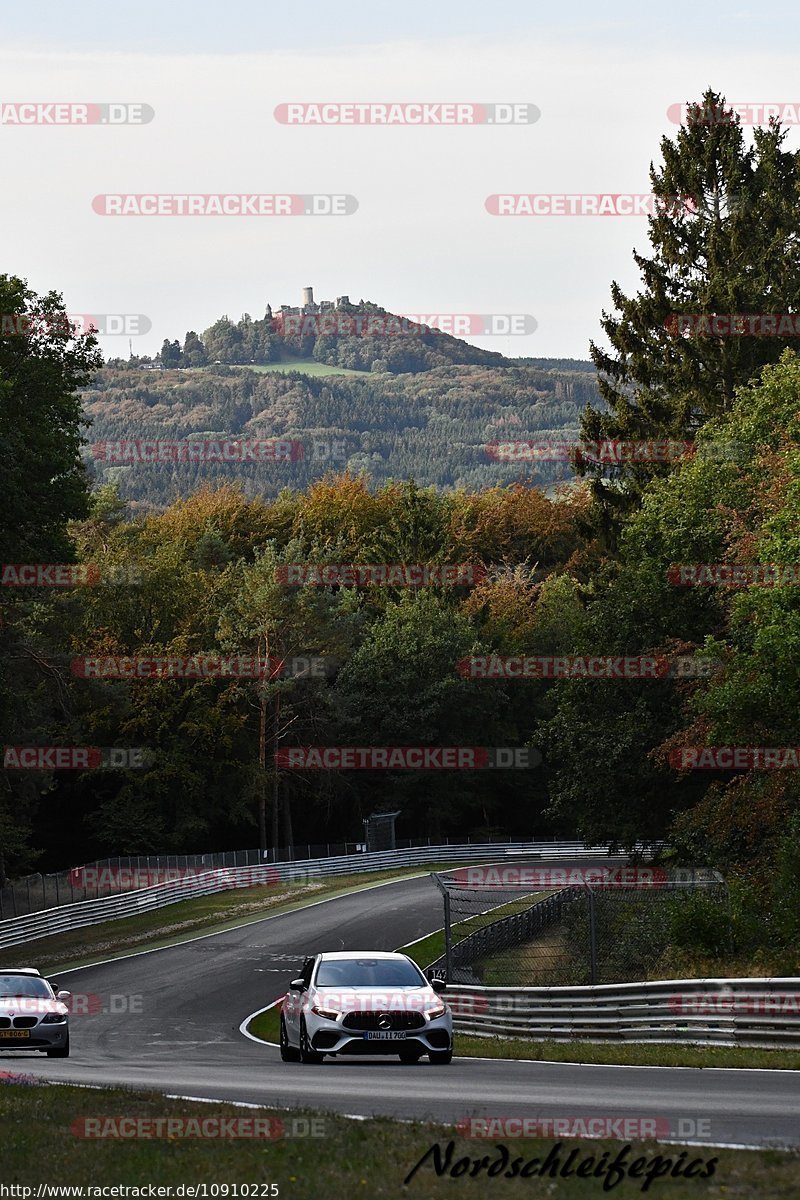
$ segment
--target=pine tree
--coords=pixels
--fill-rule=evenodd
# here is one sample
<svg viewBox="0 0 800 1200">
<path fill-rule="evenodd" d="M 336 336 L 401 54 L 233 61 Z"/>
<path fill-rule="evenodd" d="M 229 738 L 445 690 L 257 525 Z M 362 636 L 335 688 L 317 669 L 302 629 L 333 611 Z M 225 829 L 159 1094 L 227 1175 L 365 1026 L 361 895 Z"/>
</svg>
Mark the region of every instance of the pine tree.
<svg viewBox="0 0 800 1200">
<path fill-rule="evenodd" d="M 773 336 L 710 336 L 697 330 L 682 333 L 675 317 L 800 312 L 800 156 L 781 149 L 787 133 L 775 122 L 754 132 L 753 146 L 746 147 L 740 122 L 721 96 L 708 89 L 700 103 L 688 106 L 687 119 L 674 140 L 661 139 L 662 168 L 649 167 L 652 191 L 659 201 L 656 214 L 648 219 L 653 256 L 633 255 L 642 277 L 642 290 L 630 298 L 612 281 L 611 296 L 617 313 L 602 315 L 601 325 L 613 349 L 609 353 L 591 342 L 591 352 L 608 412 L 587 408 L 582 423 L 583 440 L 672 438 L 692 441 L 698 428 L 710 417 L 730 409 L 736 387 L 751 380 L 765 363 L 777 361 L 787 344 L 797 346 L 797 339 Z M 647 462 L 611 468 L 585 461 L 576 468 L 589 476 L 608 529 L 613 531 L 621 513 L 634 506 L 647 480 L 668 468 Z"/>
</svg>

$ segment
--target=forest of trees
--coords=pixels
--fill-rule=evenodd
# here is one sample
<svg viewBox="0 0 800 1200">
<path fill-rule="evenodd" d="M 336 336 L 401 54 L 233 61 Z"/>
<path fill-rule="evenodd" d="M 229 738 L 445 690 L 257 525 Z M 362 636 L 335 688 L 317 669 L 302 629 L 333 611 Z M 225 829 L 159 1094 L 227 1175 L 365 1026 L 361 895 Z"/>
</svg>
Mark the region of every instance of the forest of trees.
<svg viewBox="0 0 800 1200">
<path fill-rule="evenodd" d="M 473 482 L 468 461 L 446 479 L 425 477 L 456 433 L 486 438 L 490 420 L 506 408 L 519 414 L 525 433 L 556 427 L 554 403 L 568 425 L 581 389 L 557 395 L 558 375 L 530 367 L 442 366 L 398 378 L 376 372 L 363 382 L 165 372 L 154 384 L 120 368 L 99 371 L 92 337 L 0 339 L 0 433 L 26 456 L 7 484 L 12 518 L 2 529 L 4 563 L 74 561 L 99 565 L 101 583 L 71 588 L 0 588 L 0 711 L 5 745 L 144 746 L 152 756 L 146 770 L 4 771 L 0 796 L 0 846 L 7 871 L 70 865 L 99 855 L 215 849 L 266 842 L 356 840 L 363 817 L 378 809 L 397 811 L 400 836 L 566 835 L 622 845 L 663 837 L 678 860 L 721 868 L 729 880 L 737 951 L 772 970 L 796 971 L 800 928 L 800 772 L 751 762 L 732 769 L 688 770 L 675 763 L 681 747 L 799 747 L 800 588 L 773 578 L 740 586 L 676 587 L 678 564 L 800 565 L 800 356 L 785 339 L 670 338 L 663 323 L 672 311 L 747 311 L 789 312 L 797 310 L 798 157 L 782 150 L 780 130 L 758 131 L 749 150 L 735 120 L 724 126 L 690 125 L 662 143 L 663 171 L 653 171 L 654 191 L 700 196 L 702 204 L 650 219 L 651 259 L 639 258 L 643 291 L 630 301 L 613 285 L 614 314 L 603 317 L 611 352 L 595 351 L 605 400 L 582 415 L 585 436 L 689 439 L 705 452 L 685 461 L 586 471 L 589 478 L 551 494 L 521 481 Z M 195 436 L 205 429 L 354 432 L 402 447 L 392 473 L 423 477 L 399 482 L 360 475 L 368 460 L 298 487 L 194 478 L 171 469 L 120 494 L 107 476 L 95 489 L 80 464 L 80 388 L 97 437 Z M 281 767 L 275 750 L 307 746 L 531 746 L 542 755 L 532 769 L 497 771 L 296 771 Z M 322 655 L 337 664 L 323 679 L 82 679 L 69 665 L 79 656 L 260 655 Z M 651 656 L 670 663 L 712 661 L 712 672 L 661 672 L 654 678 L 466 678 L 458 664 L 468 656 Z M 280 569 L 294 564 L 472 563 L 483 568 L 468 586 L 286 587 Z M 59 298 L 35 298 L 18 280 L 0 277 L 3 312 L 59 309 Z M 719 931 L 698 909 L 686 939 L 701 954 L 719 949 Z M 764 210 L 757 219 L 737 200 L 744 190 Z M 725 104 L 709 92 L 703 105 Z"/>
<path fill-rule="evenodd" d="M 184 341 L 165 339 L 157 360 L 164 368 L 197 368 L 211 364 L 246 365 L 309 360 L 351 370 L 398 373 L 417 372 L 448 365 L 502 365 L 505 360 L 501 354 L 476 347 L 438 329 L 400 320 L 376 304 L 363 300 L 356 304 L 341 304 L 329 318 L 331 323 L 327 332 L 320 313 L 319 321 L 313 316 L 304 324 L 282 327 L 280 315 L 273 316 L 269 309 L 263 318 L 254 319 L 247 312 L 236 322 L 224 315 L 200 336 L 194 331 L 187 331 Z M 368 323 L 369 317 L 378 319 L 371 328 Z"/>
<path fill-rule="evenodd" d="M 602 404 L 593 372 L 510 364 L 502 366 L 450 365 L 398 376 L 386 373 L 316 378 L 302 373 L 262 373 L 218 365 L 203 371 L 169 370 L 154 372 L 109 366 L 96 373 L 83 395 L 85 412 L 92 422 L 90 443 L 143 439 L 296 439 L 304 444 L 305 454 L 296 460 L 270 464 L 208 462 L 116 465 L 103 461 L 88 446 L 84 454 L 99 483 L 116 483 L 121 495 L 140 508 L 161 507 L 203 485 L 240 481 L 247 495 L 274 497 L 284 487 L 304 488 L 332 467 L 356 474 L 366 472 L 375 484 L 413 477 L 419 484 L 470 489 L 518 481 L 545 488 L 574 475 L 568 462 L 501 462 L 492 459 L 486 449 L 493 442 L 530 440 L 575 440 L 578 436 L 581 416 L 587 405 Z M 328 458 L 315 451 L 315 443 L 335 443 Z"/>
</svg>

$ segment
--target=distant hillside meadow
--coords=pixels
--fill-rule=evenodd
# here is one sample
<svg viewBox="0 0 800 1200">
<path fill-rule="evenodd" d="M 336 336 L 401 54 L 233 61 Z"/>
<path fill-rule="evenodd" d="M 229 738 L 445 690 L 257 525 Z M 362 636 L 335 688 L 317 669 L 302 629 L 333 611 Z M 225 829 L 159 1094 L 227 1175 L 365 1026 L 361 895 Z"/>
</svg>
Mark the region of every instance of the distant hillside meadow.
<svg viewBox="0 0 800 1200">
<path fill-rule="evenodd" d="M 285 487 L 300 489 L 332 470 L 368 475 L 374 487 L 392 479 L 414 478 L 421 485 L 468 490 L 517 481 L 549 489 L 573 477 L 569 462 L 501 462 L 490 448 L 501 441 L 575 440 L 586 404 L 603 408 L 591 363 L 578 360 L 507 359 L 435 330 L 417 327 L 405 336 L 276 336 L 272 317 L 256 322 L 245 316 L 236 326 L 225 317 L 201 336 L 190 332 L 183 343 L 166 341 L 157 360 L 114 360 L 96 373 L 82 395 L 88 427 L 86 456 L 99 483 L 114 483 L 135 508 L 158 509 L 206 484 L 239 483 L 247 496 L 275 497 Z M 292 448 L 255 461 L 223 461 L 213 444 L 233 441 L 262 442 L 275 439 L 290 443 Z M 142 442 L 181 443 L 210 442 L 210 461 L 181 461 L 179 448 L 163 452 L 165 461 L 146 461 L 137 448 Z M 378 313 L 383 329 L 392 315 L 363 304 L 350 313 Z"/>
</svg>

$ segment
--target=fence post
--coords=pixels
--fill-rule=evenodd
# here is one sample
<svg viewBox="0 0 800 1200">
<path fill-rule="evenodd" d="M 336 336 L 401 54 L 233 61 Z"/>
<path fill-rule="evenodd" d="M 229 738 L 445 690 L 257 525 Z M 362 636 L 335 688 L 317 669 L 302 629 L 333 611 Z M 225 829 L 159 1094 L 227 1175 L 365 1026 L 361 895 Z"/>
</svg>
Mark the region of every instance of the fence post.
<svg viewBox="0 0 800 1200">
<path fill-rule="evenodd" d="M 445 981 L 449 984 L 452 980 L 452 945 L 451 914 L 450 897 L 449 893 L 446 889 L 444 892 L 444 920 L 445 942 Z"/>
<path fill-rule="evenodd" d="M 587 882 L 589 926 L 590 972 L 590 981 L 592 985 L 596 985 L 598 981 L 598 971 L 596 929 L 595 899 L 593 890 Z"/>
</svg>

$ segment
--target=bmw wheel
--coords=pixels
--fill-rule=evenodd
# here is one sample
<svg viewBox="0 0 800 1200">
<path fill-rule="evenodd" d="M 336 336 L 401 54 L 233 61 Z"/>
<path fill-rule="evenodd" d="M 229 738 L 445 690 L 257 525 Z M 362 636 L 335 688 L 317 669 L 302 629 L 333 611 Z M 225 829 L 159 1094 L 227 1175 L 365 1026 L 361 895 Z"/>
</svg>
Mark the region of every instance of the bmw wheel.
<svg viewBox="0 0 800 1200">
<path fill-rule="evenodd" d="M 48 1057 L 59 1058 L 66 1058 L 70 1056 L 69 1034 L 67 1034 L 66 1042 L 63 1047 L 52 1048 L 47 1050 L 46 1053 Z"/>
</svg>

